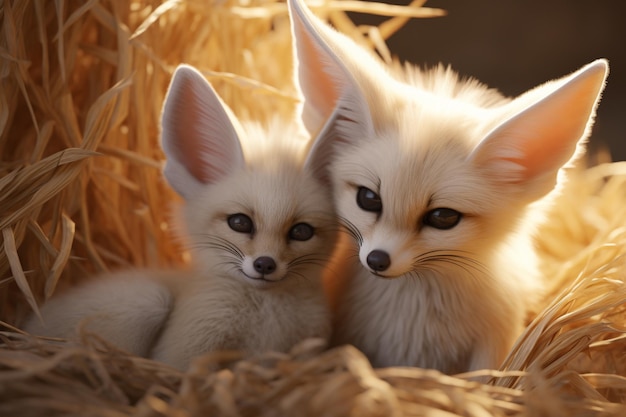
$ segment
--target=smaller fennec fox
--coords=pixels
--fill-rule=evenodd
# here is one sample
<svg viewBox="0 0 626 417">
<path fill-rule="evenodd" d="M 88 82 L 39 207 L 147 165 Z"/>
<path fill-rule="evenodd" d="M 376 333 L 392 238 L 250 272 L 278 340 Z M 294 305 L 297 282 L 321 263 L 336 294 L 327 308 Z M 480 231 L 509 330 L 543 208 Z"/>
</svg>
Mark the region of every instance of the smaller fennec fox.
<svg viewBox="0 0 626 417">
<path fill-rule="evenodd" d="M 162 123 L 162 143 L 167 159 L 164 174 L 172 186 L 186 201 L 183 214 L 193 255 L 199 272 L 183 283 L 175 296 L 174 306 L 151 357 L 181 368 L 185 368 L 191 357 L 206 351 L 218 349 L 235 349 L 253 352 L 268 350 L 284 351 L 307 337 L 330 337 L 330 315 L 323 290 L 322 273 L 335 245 L 337 225 L 331 196 L 320 167 L 324 162 L 322 148 L 314 146 L 317 151 L 306 153 L 311 144 L 296 121 L 275 121 L 265 128 L 255 124 L 241 125 L 200 74 L 190 67 L 182 66 L 175 73 L 165 102 Z"/>
<path fill-rule="evenodd" d="M 285 351 L 307 337 L 329 338 L 331 329 L 329 311 L 322 287 L 321 276 L 335 244 L 337 229 L 331 197 L 322 175 L 320 152 L 308 152 L 311 142 L 296 121 L 275 120 L 266 126 L 250 122 L 243 127 L 201 74 L 189 66 L 181 66 L 175 71 L 165 102 L 162 117 L 162 145 L 167 159 L 163 175 L 184 200 L 180 215 L 195 266 L 189 271 L 141 271 L 123 272 L 91 282 L 52 299 L 42 307 L 43 325 L 33 316 L 24 330 L 47 336 L 73 337 L 77 325 L 83 320 L 87 329 L 135 354 L 153 358 L 184 370 L 194 357 L 207 351 L 229 349 L 252 353 L 267 350 Z"/>
</svg>

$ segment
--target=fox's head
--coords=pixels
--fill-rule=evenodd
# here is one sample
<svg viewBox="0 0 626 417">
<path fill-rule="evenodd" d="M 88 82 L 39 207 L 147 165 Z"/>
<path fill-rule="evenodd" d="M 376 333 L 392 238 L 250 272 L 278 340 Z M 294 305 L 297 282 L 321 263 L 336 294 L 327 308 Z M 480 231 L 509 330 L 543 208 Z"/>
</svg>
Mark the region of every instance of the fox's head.
<svg viewBox="0 0 626 417">
<path fill-rule="evenodd" d="M 302 139 L 298 137 L 298 128 L 279 123 L 265 128 L 254 125 L 244 129 L 202 75 L 191 67 L 181 66 L 175 71 L 164 105 L 162 120 L 162 145 L 167 159 L 163 174 L 170 184 L 185 200 L 184 219 L 194 259 L 207 275 L 226 277 L 262 286 L 285 281 L 318 280 L 318 273 L 333 249 L 336 230 L 335 216 L 330 194 L 315 166 L 320 163 L 314 151 L 304 156 Z"/>
<path fill-rule="evenodd" d="M 546 196 L 558 185 L 561 169 L 582 152 L 608 70 L 607 62 L 599 59 L 570 75 L 543 85 L 512 100 L 506 99 L 474 81 L 460 81 L 454 72 L 440 68 L 424 73 L 414 69 L 392 72 L 371 54 L 312 15 L 301 0 L 289 0 L 297 60 L 297 71 L 304 99 L 302 117 L 310 131 L 322 130 L 320 147 L 332 146 L 334 156 L 328 165 L 340 219 L 358 243 L 360 262 L 374 274 L 391 278 L 415 272 L 451 268 L 470 270 L 473 274 L 483 266 L 480 262 L 517 228 L 530 204 Z"/>
</svg>

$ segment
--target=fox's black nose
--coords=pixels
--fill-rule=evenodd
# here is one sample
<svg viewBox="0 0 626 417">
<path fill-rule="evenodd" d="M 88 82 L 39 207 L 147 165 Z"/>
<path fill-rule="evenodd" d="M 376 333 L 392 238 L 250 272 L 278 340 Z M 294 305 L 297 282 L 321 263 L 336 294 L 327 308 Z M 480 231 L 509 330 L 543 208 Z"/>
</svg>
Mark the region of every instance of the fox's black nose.
<svg viewBox="0 0 626 417">
<path fill-rule="evenodd" d="M 261 256 L 254 261 L 253 265 L 255 270 L 263 275 L 270 274 L 276 270 L 276 264 L 272 257 L 265 256 Z"/>
<path fill-rule="evenodd" d="M 373 250 L 368 254 L 367 259 L 367 263 L 372 270 L 377 271 L 385 271 L 390 266 L 391 262 L 390 256 L 385 252 L 381 250 Z"/>
</svg>

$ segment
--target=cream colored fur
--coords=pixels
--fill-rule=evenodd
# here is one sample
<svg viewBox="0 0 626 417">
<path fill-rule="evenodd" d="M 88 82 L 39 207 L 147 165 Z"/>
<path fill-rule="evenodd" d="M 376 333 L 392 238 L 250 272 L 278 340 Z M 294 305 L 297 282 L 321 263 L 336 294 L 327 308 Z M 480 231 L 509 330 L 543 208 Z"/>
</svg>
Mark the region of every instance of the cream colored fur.
<svg viewBox="0 0 626 417">
<path fill-rule="evenodd" d="M 37 334 L 66 337 L 72 336 L 82 320 L 89 330 L 125 349 L 185 369 L 194 357 L 207 351 L 227 349 L 242 350 L 249 354 L 267 350 L 286 351 L 301 340 L 311 337 L 330 338 L 330 311 L 324 295 L 321 275 L 335 245 L 337 226 L 329 186 L 317 174 L 324 162 L 317 151 L 311 153 L 308 137 L 296 121 L 272 121 L 267 127 L 251 123 L 243 127 L 199 72 L 188 66 L 182 66 L 176 70 L 164 105 L 162 143 L 167 158 L 164 174 L 169 183 L 185 199 L 181 213 L 186 237 L 194 262 L 192 271 L 142 271 L 123 273 L 82 286 L 45 304 L 42 310 L 45 327 L 32 318 L 26 329 Z M 244 215 L 253 223 L 249 232 L 232 229 L 230 219 Z M 254 265 L 261 257 L 267 263 Z M 309 237 L 301 232 L 313 231 Z"/>
<path fill-rule="evenodd" d="M 266 128 L 253 124 L 242 127 L 200 74 L 191 68 L 183 66 L 176 71 L 166 99 L 163 116 L 163 145 L 167 158 L 165 177 L 186 200 L 183 210 L 186 232 L 197 271 L 181 285 L 174 301 L 174 307 L 150 356 L 182 369 L 186 368 L 193 357 L 208 350 L 235 349 L 251 353 L 267 350 L 285 351 L 307 337 L 329 338 L 330 318 L 320 276 L 334 246 L 337 226 L 330 193 L 315 173 L 319 161 L 314 153 L 307 153 L 308 140 L 297 123 L 275 121 Z M 252 221 L 253 229 L 248 233 L 234 231 L 229 225 L 229 217 L 243 213 Z M 315 231 L 310 239 L 298 240 L 290 237 L 290 231 L 298 224 L 309 224 Z M 272 271 L 255 269 L 254 262 L 264 257 L 276 262 Z"/>
<path fill-rule="evenodd" d="M 606 60 L 595 61 L 575 73 L 532 90 L 511 100 L 473 80 L 461 80 L 453 71 L 441 67 L 425 72 L 411 66 L 388 68 L 368 52 L 312 15 L 301 0 L 289 0 L 301 88 L 304 96 L 303 118 L 309 130 L 324 132 L 318 147 L 326 149 L 338 213 L 353 239 L 352 247 L 360 260 L 348 277 L 334 277 L 343 283 L 331 282 L 333 302 L 336 307 L 334 344 L 351 343 L 363 351 L 375 366 L 419 366 L 451 373 L 498 367 L 522 330 L 526 311 L 536 301 L 543 288 L 531 237 L 541 216 L 541 208 L 564 178 L 562 168 L 582 153 L 608 69 Z M 458 224 L 444 230 L 433 226 L 428 213 L 443 208 L 460 213 Z M 357 196 L 363 186 L 380 197 L 381 210 L 369 211 L 358 205 Z M 373 252 L 387 254 L 386 262 L 371 262 Z"/>
<path fill-rule="evenodd" d="M 172 306 L 173 298 L 167 286 L 162 283 L 161 279 L 170 279 L 169 274 L 152 271 L 133 270 L 101 276 L 51 299 L 42 306 L 41 311 L 43 322 L 33 314 L 22 327 L 26 331 L 35 335 L 76 340 L 80 337 L 79 329 L 95 334 L 118 347 L 139 356 L 147 356 Z"/>
</svg>

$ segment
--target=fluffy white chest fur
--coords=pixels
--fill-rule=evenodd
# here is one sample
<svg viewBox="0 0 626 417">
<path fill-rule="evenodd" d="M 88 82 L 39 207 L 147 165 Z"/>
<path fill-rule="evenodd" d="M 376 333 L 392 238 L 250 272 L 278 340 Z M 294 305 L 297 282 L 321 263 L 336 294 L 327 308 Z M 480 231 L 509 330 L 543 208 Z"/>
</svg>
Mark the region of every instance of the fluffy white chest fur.
<svg viewBox="0 0 626 417">
<path fill-rule="evenodd" d="M 186 369 L 191 359 L 205 352 L 217 350 L 240 350 L 247 354 L 268 351 L 287 351 L 300 341 L 310 337 L 328 338 L 330 334 L 330 322 L 327 308 L 321 286 L 303 288 L 304 283 L 294 283 L 301 288 L 260 289 L 227 280 L 198 278 L 188 283 L 174 302 L 175 307 L 165 329 L 151 354 L 152 358 L 167 363 L 180 369 Z"/>
<path fill-rule="evenodd" d="M 440 266 L 435 270 L 425 270 L 393 279 L 382 279 L 359 265 L 340 298 L 333 344 L 351 343 L 360 348 L 376 367 L 397 366 L 415 366 L 438 369 L 451 374 L 473 369 L 487 369 L 496 366 L 495 360 L 503 358 L 521 330 L 527 304 L 534 299 L 528 284 L 534 284 L 527 265 L 515 262 L 504 265 L 489 264 L 470 259 L 451 260 L 454 264 Z M 500 277 L 485 277 L 487 268 L 498 272 Z M 532 262 L 533 258 L 518 254 L 525 263 Z"/>
</svg>

